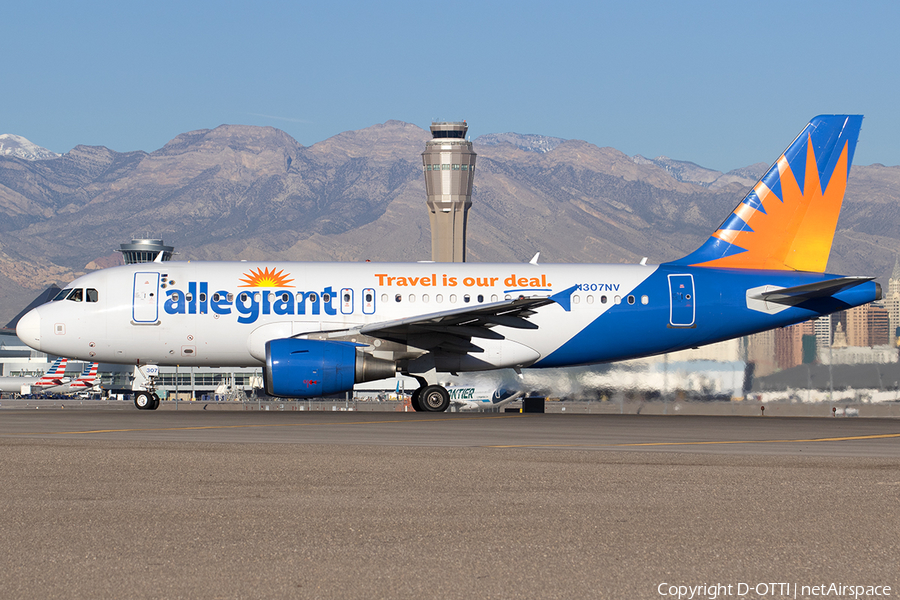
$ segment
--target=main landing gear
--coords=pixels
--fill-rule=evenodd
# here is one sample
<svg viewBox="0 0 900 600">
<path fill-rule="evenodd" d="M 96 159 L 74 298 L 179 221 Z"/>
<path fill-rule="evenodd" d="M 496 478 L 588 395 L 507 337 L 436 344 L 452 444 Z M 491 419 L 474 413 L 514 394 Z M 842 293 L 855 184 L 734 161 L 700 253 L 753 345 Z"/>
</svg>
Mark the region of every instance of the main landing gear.
<svg viewBox="0 0 900 600">
<path fill-rule="evenodd" d="M 145 391 L 139 391 L 135 393 L 134 403 L 137 409 L 142 410 L 155 410 L 159 407 L 160 399 L 156 393 Z"/>
<path fill-rule="evenodd" d="M 427 385 L 423 384 L 412 393 L 411 400 L 411 404 L 415 411 L 432 412 L 442 412 L 446 411 L 450 404 L 450 397 L 447 389 L 439 385 Z"/>
</svg>

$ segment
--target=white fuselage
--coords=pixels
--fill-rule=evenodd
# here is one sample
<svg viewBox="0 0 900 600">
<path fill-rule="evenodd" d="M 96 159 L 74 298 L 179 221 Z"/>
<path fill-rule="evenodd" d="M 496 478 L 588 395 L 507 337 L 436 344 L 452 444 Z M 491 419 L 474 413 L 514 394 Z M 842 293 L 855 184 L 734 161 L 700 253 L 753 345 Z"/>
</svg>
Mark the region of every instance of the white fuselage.
<svg viewBox="0 0 900 600">
<path fill-rule="evenodd" d="M 170 262 L 123 266 L 90 273 L 73 281 L 67 288 L 85 290 L 75 298 L 52 301 L 26 316 L 18 329 L 27 344 L 65 356 L 100 362 L 135 364 L 242 366 L 259 365 L 265 361 L 265 341 L 321 332 L 353 330 L 368 324 L 490 303 L 520 296 L 551 295 L 577 285 L 569 312 L 554 304 L 542 307 L 530 319 L 538 328 L 526 329 L 496 326 L 504 340 L 477 340 L 484 351 L 478 358 L 490 367 L 529 366 L 550 353 L 620 301 L 657 269 L 650 266 L 602 265 L 322 263 Z M 668 300 L 662 297 L 651 300 L 667 306 Z M 370 349 L 377 357 L 378 347 Z"/>
</svg>

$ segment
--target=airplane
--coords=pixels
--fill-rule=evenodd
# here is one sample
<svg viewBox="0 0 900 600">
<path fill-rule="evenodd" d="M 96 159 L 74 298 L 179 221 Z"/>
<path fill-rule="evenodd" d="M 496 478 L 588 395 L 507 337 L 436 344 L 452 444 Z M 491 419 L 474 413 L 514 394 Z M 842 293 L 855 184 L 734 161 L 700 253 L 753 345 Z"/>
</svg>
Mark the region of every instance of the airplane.
<svg viewBox="0 0 900 600">
<path fill-rule="evenodd" d="M 452 386 L 446 386 L 450 399 L 451 405 L 462 411 L 479 411 L 499 409 L 514 401 L 521 399 L 525 395 L 525 391 L 516 391 L 497 387 L 493 385 L 483 386 L 476 384 L 464 384 Z"/>
<path fill-rule="evenodd" d="M 96 271 L 75 279 L 52 301 L 28 312 L 17 324 L 18 338 L 34 349 L 85 360 L 140 365 L 262 366 L 267 394 L 282 397 L 319 397 L 351 390 L 355 383 L 394 377 L 398 372 L 416 379 L 420 386 L 411 394 L 414 409 L 429 412 L 445 411 L 451 403 L 449 391 L 438 383 L 445 373 L 570 366 L 603 363 L 681 350 L 797 323 L 880 299 L 883 291 L 873 277 L 841 276 L 825 272 L 863 116 L 859 115 L 823 115 L 813 118 L 727 218 L 697 250 L 680 259 L 660 264 L 538 264 L 408 263 L 178 262 L 134 264 Z M 143 410 L 156 407 L 154 390 L 137 392 L 134 404 Z"/>
<path fill-rule="evenodd" d="M 57 358 L 50 366 L 46 373 L 39 377 L 0 377 L 0 391 L 4 392 L 21 393 L 25 394 L 46 392 L 69 381 L 65 376 L 65 371 L 68 358 Z"/>
<path fill-rule="evenodd" d="M 86 364 L 81 374 L 75 379 L 50 388 L 44 391 L 51 393 L 64 394 L 70 394 L 90 391 L 100 384 L 97 380 L 98 370 L 99 364 L 95 362 L 90 364 Z"/>
</svg>

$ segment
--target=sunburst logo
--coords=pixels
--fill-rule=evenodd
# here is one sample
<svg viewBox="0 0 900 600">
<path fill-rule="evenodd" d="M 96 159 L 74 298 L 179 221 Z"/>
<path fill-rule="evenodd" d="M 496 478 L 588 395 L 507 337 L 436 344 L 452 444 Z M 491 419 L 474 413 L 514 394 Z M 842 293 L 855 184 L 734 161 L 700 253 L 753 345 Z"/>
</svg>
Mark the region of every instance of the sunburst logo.
<svg viewBox="0 0 900 600">
<path fill-rule="evenodd" d="M 289 278 L 289 274 L 285 274 L 283 270 L 276 271 L 273 267 L 270 272 L 269 268 L 252 270 L 243 274 L 245 278 L 239 278 L 243 283 L 237 287 L 257 287 L 268 288 L 272 287 L 287 288 L 296 287 L 290 284 L 294 278 Z"/>
</svg>

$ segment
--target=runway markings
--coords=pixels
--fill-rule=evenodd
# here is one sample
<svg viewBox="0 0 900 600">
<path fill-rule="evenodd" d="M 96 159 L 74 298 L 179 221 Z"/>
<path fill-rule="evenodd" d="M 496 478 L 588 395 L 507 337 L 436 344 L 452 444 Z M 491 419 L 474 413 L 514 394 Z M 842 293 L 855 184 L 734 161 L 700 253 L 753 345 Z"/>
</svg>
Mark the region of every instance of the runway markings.
<svg viewBox="0 0 900 600">
<path fill-rule="evenodd" d="M 341 426 L 354 425 L 367 425 L 432 422 L 443 422 L 478 419 L 478 420 L 512 418 L 519 415 L 486 415 L 484 416 L 471 416 L 455 418 L 407 419 L 346 422 L 340 423 L 276 423 L 232 425 L 216 425 L 154 428 L 130 428 L 64 431 L 24 432 L 12 432 L 0 434 L 1 435 L 27 436 L 54 435 L 79 435 L 113 433 L 180 431 L 240 429 L 261 428 L 296 427 L 307 427 L 314 426 L 321 427 L 335 425 Z"/>
<path fill-rule="evenodd" d="M 602 448 L 635 447 L 679 446 L 715 445 L 738 444 L 811 443 L 826 442 L 870 440 L 892 438 L 900 438 L 900 433 L 894 434 L 881 434 L 827 438 L 758 440 L 723 440 L 676 442 L 642 442 L 607 444 L 560 444 L 536 445 L 532 444 L 518 445 L 505 445 L 487 446 L 493 448 Z"/>
</svg>

